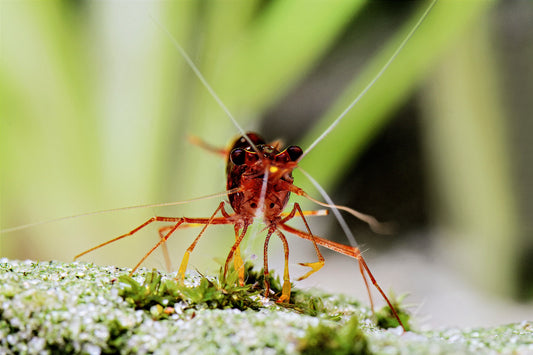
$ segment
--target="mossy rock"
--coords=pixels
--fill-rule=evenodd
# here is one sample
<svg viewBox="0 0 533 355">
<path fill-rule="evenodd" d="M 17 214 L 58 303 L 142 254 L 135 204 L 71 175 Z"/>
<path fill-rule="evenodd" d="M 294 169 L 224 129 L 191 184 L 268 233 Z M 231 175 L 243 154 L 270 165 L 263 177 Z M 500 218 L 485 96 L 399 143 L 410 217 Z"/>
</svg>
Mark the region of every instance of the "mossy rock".
<svg viewBox="0 0 533 355">
<path fill-rule="evenodd" d="M 175 291 L 171 275 L 156 273 L 149 270 L 141 270 L 130 279 L 124 277 L 130 270 L 82 263 L 15 261 L 0 258 L 0 353 L 137 353 L 222 354 L 372 354 L 482 354 L 533 354 L 533 323 L 526 322 L 491 328 L 469 329 L 445 329 L 437 331 L 409 331 L 402 334 L 401 328 L 382 329 L 378 327 L 369 309 L 358 305 L 357 301 L 341 295 L 326 295 L 316 291 L 294 292 L 293 305 L 281 305 L 261 296 L 259 291 L 253 287 L 229 286 L 216 277 L 206 279 L 199 275 L 187 275 L 186 285 L 195 298 L 194 286 L 211 300 L 203 304 L 200 297 L 195 303 L 182 294 L 173 299 L 168 295 Z M 152 297 L 147 302 L 131 296 L 141 291 Z"/>
</svg>

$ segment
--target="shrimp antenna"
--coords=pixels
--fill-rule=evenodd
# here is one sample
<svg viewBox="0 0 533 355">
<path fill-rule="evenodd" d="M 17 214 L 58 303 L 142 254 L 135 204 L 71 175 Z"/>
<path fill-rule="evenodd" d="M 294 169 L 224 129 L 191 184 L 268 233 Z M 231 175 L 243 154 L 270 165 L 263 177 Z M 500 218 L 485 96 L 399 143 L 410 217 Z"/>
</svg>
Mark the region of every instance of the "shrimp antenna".
<svg viewBox="0 0 533 355">
<path fill-rule="evenodd" d="M 171 202 L 131 206 L 101 210 L 93 212 L 79 214 L 61 217 L 53 219 L 22 225 L 10 228 L 0 230 L 0 234 L 8 233 L 33 227 L 65 220 L 77 218 L 108 213 L 113 212 L 135 209 L 158 207 L 171 206 L 185 204 L 198 201 L 219 197 L 225 196 L 229 193 L 239 192 L 240 188 L 236 188 L 234 189 L 204 196 L 187 200 Z"/>
<path fill-rule="evenodd" d="M 172 42 L 175 47 L 198 78 L 209 93 L 215 100 L 232 122 L 234 126 L 235 126 L 254 150 L 254 151 L 259 153 L 259 151 L 255 145 L 244 130 L 238 123 L 234 116 L 223 102 L 219 97 L 211 86 L 207 81 L 201 72 L 174 36 L 169 32 L 167 28 L 160 23 L 155 17 L 150 14 L 150 17 L 155 24 L 167 35 Z"/>
<path fill-rule="evenodd" d="M 304 150 L 304 152 L 299 159 L 300 162 L 309 152 L 315 148 L 317 144 L 325 138 L 340 122 L 347 114 L 365 95 L 374 85 L 377 82 L 403 49 L 407 43 L 418 29 L 438 0 L 433 0 L 420 18 L 389 59 L 375 76 L 360 93 L 350 104 L 332 123 L 308 148 Z"/>
<path fill-rule="evenodd" d="M 374 217 L 370 215 L 363 213 L 351 208 L 346 206 L 329 203 L 325 203 L 318 200 L 312 197 L 308 194 L 301 190 L 300 194 L 311 201 L 322 206 L 345 211 L 351 214 L 351 215 L 368 224 L 372 231 L 381 234 L 392 234 L 393 226 L 389 223 L 384 223 L 380 222 Z M 303 169 L 299 168 L 305 173 Z M 314 186 L 318 188 L 317 184 Z"/>
<path fill-rule="evenodd" d="M 300 167 L 298 168 L 316 188 L 327 202 L 328 206 L 332 209 L 334 215 L 346 236 L 349 242 L 352 247 L 358 248 L 358 244 L 355 238 L 342 215 L 340 214 L 338 206 L 334 204 L 334 203 L 327 193 L 317 181 L 308 173 Z"/>
</svg>

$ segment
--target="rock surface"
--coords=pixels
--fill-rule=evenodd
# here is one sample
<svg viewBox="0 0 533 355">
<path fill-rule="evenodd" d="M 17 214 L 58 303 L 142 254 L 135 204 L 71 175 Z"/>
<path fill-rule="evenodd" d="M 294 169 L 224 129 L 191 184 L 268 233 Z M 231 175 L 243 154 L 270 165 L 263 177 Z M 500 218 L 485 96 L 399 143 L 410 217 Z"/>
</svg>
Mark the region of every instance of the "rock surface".
<svg viewBox="0 0 533 355">
<path fill-rule="evenodd" d="M 368 309 L 345 297 L 320 295 L 326 312 L 313 316 L 289 308 L 284 308 L 258 295 L 264 307 L 258 310 L 215 309 L 199 306 L 192 308 L 182 301 L 166 307 L 172 311 L 164 317 L 158 317 L 163 308 L 153 307 L 149 310 L 135 309 L 121 297 L 121 289 L 128 286 L 117 280 L 122 275 L 127 274 L 130 270 L 82 263 L 15 261 L 0 258 L 0 354 L 23 353 L 85 353 L 90 354 L 113 353 L 238 354 L 278 354 L 319 353 L 330 348 L 309 347 L 309 334 L 316 340 L 316 333 L 310 333 L 310 329 L 325 329 L 330 332 L 327 336 L 341 336 L 355 315 L 359 319 L 358 326 L 366 339 L 358 353 L 406 354 L 533 354 L 533 322 L 528 321 L 491 328 L 465 329 L 446 329 L 426 331 L 410 331 L 403 334 L 400 327 L 384 330 L 376 327 Z M 132 277 L 141 284 L 149 270 L 142 269 Z M 187 282 L 197 283 L 200 277 L 188 275 Z M 357 350 L 346 350 L 342 345 L 336 353 L 353 353 Z M 343 342 L 336 337 L 328 346 L 334 343 Z M 163 274 L 163 279 L 173 276 Z"/>
</svg>

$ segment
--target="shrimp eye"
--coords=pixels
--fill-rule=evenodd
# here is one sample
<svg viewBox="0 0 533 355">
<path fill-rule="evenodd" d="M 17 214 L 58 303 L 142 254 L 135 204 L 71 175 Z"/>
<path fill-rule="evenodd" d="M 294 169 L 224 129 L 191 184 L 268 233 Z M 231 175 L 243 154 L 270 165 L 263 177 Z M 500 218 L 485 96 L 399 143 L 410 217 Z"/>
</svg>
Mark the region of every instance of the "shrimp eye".
<svg viewBox="0 0 533 355">
<path fill-rule="evenodd" d="M 288 153 L 291 160 L 291 161 L 295 161 L 303 154 L 303 150 L 300 147 L 296 146 L 291 146 L 286 149 L 286 150 Z"/>
<path fill-rule="evenodd" d="M 243 149 L 238 148 L 231 151 L 230 156 L 230 158 L 233 163 L 234 164 L 238 166 L 243 165 L 245 162 L 246 155 L 246 151 Z"/>
</svg>

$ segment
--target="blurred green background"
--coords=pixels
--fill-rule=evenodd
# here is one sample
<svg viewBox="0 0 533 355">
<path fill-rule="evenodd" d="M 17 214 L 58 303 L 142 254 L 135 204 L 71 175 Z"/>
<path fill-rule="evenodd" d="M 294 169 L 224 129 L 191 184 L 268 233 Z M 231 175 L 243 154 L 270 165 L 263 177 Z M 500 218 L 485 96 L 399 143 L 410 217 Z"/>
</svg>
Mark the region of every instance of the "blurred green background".
<svg viewBox="0 0 533 355">
<path fill-rule="evenodd" d="M 224 161 L 186 142 L 189 135 L 195 135 L 216 146 L 224 146 L 239 133 L 185 63 L 161 25 L 179 41 L 244 129 L 260 131 L 268 140 L 280 139 L 305 148 L 338 116 L 378 72 L 430 3 L 424 2 L 316 1 L 242 1 L 1 1 L 0 6 L 0 208 L 2 229 L 87 212 L 154 202 L 180 201 L 225 190 Z M 459 322 L 452 314 L 475 312 L 463 323 L 488 322 L 526 313 L 509 299 L 529 300 L 533 293 L 533 250 L 531 213 L 533 208 L 530 101 L 533 79 L 533 4 L 528 1 L 470 1 L 450 0 L 440 1 L 391 67 L 335 130 L 300 164 L 331 192 L 334 200 L 396 224 L 395 236 L 376 236 L 365 226 L 348 218 L 383 288 L 412 293 L 415 304 L 425 302 L 434 324 Z M 0 235 L 1 257 L 70 260 L 78 253 L 137 226 L 155 214 L 167 216 L 210 216 L 222 198 L 172 207 L 122 211 L 46 224 Z M 83 261 L 132 267 L 158 239 L 155 227 L 83 257 Z M 308 285 L 365 295 L 354 262 L 326 252 L 327 265 Z M 191 258 L 190 269 L 215 270 L 225 258 L 234 237 L 231 228 L 216 227 L 206 235 Z M 298 245 L 291 238 L 291 271 L 294 277 L 305 272 L 295 263 L 314 259 L 311 245 Z M 169 244 L 175 266 L 198 230 L 181 230 Z M 333 218 L 312 219 L 314 232 L 347 243 Z M 500 318 L 480 318 L 474 308 L 497 310 L 504 302 Z M 274 240 L 270 248 L 274 266 L 281 261 L 281 245 Z M 149 258 L 145 266 L 165 268 L 160 253 Z M 295 173 L 297 185 L 319 196 L 301 174 Z M 247 254 L 260 256 L 261 236 Z M 470 308 L 465 312 L 457 304 L 471 298 Z"/>
</svg>

